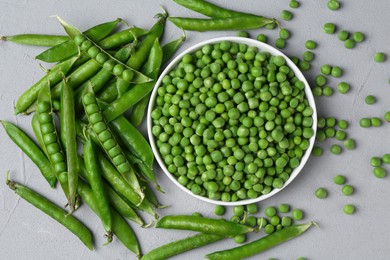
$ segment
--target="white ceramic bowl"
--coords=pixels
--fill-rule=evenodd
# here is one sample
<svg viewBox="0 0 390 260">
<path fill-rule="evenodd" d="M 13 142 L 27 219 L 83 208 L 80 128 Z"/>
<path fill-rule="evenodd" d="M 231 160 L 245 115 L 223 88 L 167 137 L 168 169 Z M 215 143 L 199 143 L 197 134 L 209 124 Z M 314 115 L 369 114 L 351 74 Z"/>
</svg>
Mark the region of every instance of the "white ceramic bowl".
<svg viewBox="0 0 390 260">
<path fill-rule="evenodd" d="M 201 42 L 189 48 L 176 57 L 165 69 L 160 76 L 152 93 L 147 112 L 147 130 L 152 149 L 158 163 L 168 177 L 174 183 L 183 191 L 198 199 L 214 204 L 230 206 L 244 205 L 261 201 L 266 199 L 278 193 L 296 178 L 306 163 L 311 153 L 314 144 L 317 124 L 317 115 L 315 103 L 310 87 L 301 71 L 297 67 L 286 55 L 269 45 L 255 40 L 241 37 L 220 37 Z M 227 41 L 245 44 L 249 46 L 257 47 L 259 51 L 266 51 L 273 55 L 280 55 L 284 57 L 288 65 L 299 79 L 305 83 L 305 93 L 310 105 L 313 110 L 313 125 L 314 135 L 309 139 L 310 145 L 302 158 L 298 167 L 294 169 L 289 178 L 280 189 L 274 189 L 269 193 L 258 197 L 254 199 L 247 199 L 234 202 L 227 202 L 214 200 L 194 194 L 184 186 L 183 187 L 168 170 L 156 146 L 155 139 L 151 131 L 152 127 L 151 112 L 153 110 L 155 101 L 157 94 L 157 90 L 161 84 L 163 77 L 175 68 L 185 54 L 189 53 L 193 53 L 207 44 L 214 44 L 223 41 Z"/>
</svg>

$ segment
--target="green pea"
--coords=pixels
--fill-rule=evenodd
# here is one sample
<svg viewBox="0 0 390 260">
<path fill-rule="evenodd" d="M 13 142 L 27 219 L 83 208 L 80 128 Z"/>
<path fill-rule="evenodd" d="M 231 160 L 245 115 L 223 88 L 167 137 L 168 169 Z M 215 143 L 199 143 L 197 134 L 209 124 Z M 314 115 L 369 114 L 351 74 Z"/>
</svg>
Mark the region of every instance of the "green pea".
<svg viewBox="0 0 390 260">
<path fill-rule="evenodd" d="M 371 122 L 370 118 L 361 118 L 359 122 L 360 126 L 360 127 L 365 128 L 371 127 Z"/>
<path fill-rule="evenodd" d="M 292 19 L 293 18 L 293 14 L 290 11 L 286 10 L 282 10 L 280 16 L 281 19 L 284 20 L 288 21 Z"/>
<path fill-rule="evenodd" d="M 238 235 L 234 236 L 234 240 L 236 244 L 242 244 L 246 242 L 246 235 L 244 234 L 240 235 Z"/>
<path fill-rule="evenodd" d="M 291 217 L 287 216 L 283 216 L 281 220 L 281 224 L 283 227 L 287 227 L 292 225 L 293 221 Z"/>
<path fill-rule="evenodd" d="M 350 139 L 346 139 L 344 142 L 344 147 L 349 150 L 352 150 L 356 148 L 356 141 L 354 139 L 348 138 Z"/>
<path fill-rule="evenodd" d="M 216 215 L 221 216 L 225 214 L 225 207 L 221 205 L 217 205 L 214 209 L 215 216 Z"/>
<path fill-rule="evenodd" d="M 309 51 L 305 51 L 303 54 L 303 60 L 309 62 L 313 61 L 315 56 L 313 52 Z"/>
<path fill-rule="evenodd" d="M 258 34 L 256 38 L 258 41 L 266 43 L 268 39 L 266 35 L 264 34 Z"/>
<path fill-rule="evenodd" d="M 333 182 L 338 185 L 344 185 L 346 181 L 346 180 L 345 176 L 341 175 L 337 175 L 333 177 Z"/>
<path fill-rule="evenodd" d="M 79 34 L 75 36 L 73 40 L 76 45 L 80 46 L 86 39 L 86 38 L 83 34 Z"/>
<path fill-rule="evenodd" d="M 317 157 L 322 155 L 323 151 L 321 147 L 315 146 L 312 151 L 313 156 L 317 156 Z"/>
<path fill-rule="evenodd" d="M 374 167 L 380 167 L 382 163 L 382 159 L 378 157 L 371 157 L 370 161 L 370 165 Z"/>
<path fill-rule="evenodd" d="M 310 50 L 315 49 L 317 47 L 317 43 L 315 41 L 311 40 L 307 40 L 305 44 L 305 47 Z"/>
<path fill-rule="evenodd" d="M 365 38 L 364 34 L 360 32 L 355 32 L 354 31 L 353 36 L 354 41 L 359 43 L 363 41 Z"/>
<path fill-rule="evenodd" d="M 107 54 L 101 52 L 98 54 L 97 55 L 95 59 L 99 64 L 103 64 L 110 58 L 107 55 Z"/>
<path fill-rule="evenodd" d="M 303 219 L 304 214 L 302 210 L 298 209 L 293 209 L 291 215 L 292 213 L 292 217 L 293 219 L 298 221 Z"/>
<path fill-rule="evenodd" d="M 332 23 L 328 23 L 324 24 L 323 28 L 324 32 L 328 34 L 332 34 L 334 33 L 336 29 L 336 25 Z"/>
<path fill-rule="evenodd" d="M 348 215 L 350 215 L 354 214 L 355 210 L 355 206 L 351 204 L 348 204 L 344 206 L 343 209 L 344 213 Z"/>
<path fill-rule="evenodd" d="M 264 232 L 267 234 L 271 234 L 275 231 L 275 227 L 271 224 L 267 224 L 264 228 Z"/>
<path fill-rule="evenodd" d="M 265 214 L 266 216 L 271 218 L 272 217 L 276 215 L 276 211 L 277 212 L 275 207 L 267 207 L 265 210 Z"/>
<path fill-rule="evenodd" d="M 345 120 L 341 120 L 338 122 L 338 126 L 340 129 L 344 129 L 343 130 L 348 128 L 348 122 Z"/>
<path fill-rule="evenodd" d="M 344 47 L 348 49 L 350 49 L 354 48 L 356 44 L 354 40 L 352 39 L 348 39 L 344 41 Z"/>
<path fill-rule="evenodd" d="M 97 46 L 91 46 L 87 51 L 88 55 L 92 58 L 95 59 L 96 57 L 101 51 Z"/>
<path fill-rule="evenodd" d="M 300 4 L 298 1 L 294 0 L 290 0 L 289 5 L 289 7 L 293 8 L 297 8 L 301 5 Z"/>
<path fill-rule="evenodd" d="M 339 4 L 338 0 L 330 0 L 329 2 L 328 0 L 327 6 L 330 10 L 335 11 L 339 9 L 340 7 L 340 2 Z"/>
<path fill-rule="evenodd" d="M 83 51 L 88 51 L 89 48 L 92 47 L 92 42 L 88 40 L 84 40 L 86 41 L 83 41 L 80 47 Z"/>
<path fill-rule="evenodd" d="M 279 34 L 280 38 L 285 39 L 291 38 L 290 37 L 290 33 L 288 29 L 284 28 L 282 28 L 281 30 L 280 28 Z"/>
<path fill-rule="evenodd" d="M 286 40 L 282 38 L 277 38 L 275 41 L 275 46 L 280 49 L 284 49 L 286 46 Z"/>
<path fill-rule="evenodd" d="M 124 80 L 128 82 L 131 81 L 134 77 L 134 72 L 132 70 L 126 69 L 125 69 L 122 74 L 123 81 Z"/>
<path fill-rule="evenodd" d="M 322 187 L 321 187 L 317 189 L 316 188 L 315 195 L 316 197 L 320 199 L 323 199 L 327 197 L 328 195 L 328 193 L 326 189 Z"/>
<path fill-rule="evenodd" d="M 375 167 L 374 166 L 372 173 L 373 171 L 374 176 L 378 178 L 384 178 L 387 174 L 384 168 L 383 168 L 379 166 Z"/>
<path fill-rule="evenodd" d="M 374 117 L 370 119 L 371 121 L 371 126 L 376 127 L 378 127 L 382 125 L 382 122 L 380 118 Z"/>
<path fill-rule="evenodd" d="M 346 41 L 349 37 L 349 32 L 345 30 L 341 30 L 338 34 L 338 39 L 342 41 Z"/>
<path fill-rule="evenodd" d="M 237 216 L 241 216 L 243 215 L 245 210 L 244 206 L 240 206 L 242 205 L 238 206 L 234 206 L 233 209 L 233 214 Z"/>
<path fill-rule="evenodd" d="M 248 213 L 251 214 L 255 214 L 259 211 L 258 210 L 257 204 L 253 204 L 255 203 L 251 204 L 248 204 L 246 207 Z"/>
<path fill-rule="evenodd" d="M 335 154 L 336 155 L 340 154 L 342 151 L 342 150 L 341 146 L 337 144 L 333 144 L 330 148 L 331 153 Z"/>
<path fill-rule="evenodd" d="M 390 154 L 384 154 L 382 158 L 383 163 L 386 164 L 390 164 Z"/>
<path fill-rule="evenodd" d="M 374 56 L 374 61 L 380 63 L 385 61 L 386 60 L 386 56 L 385 54 L 381 52 L 377 52 Z"/>
<path fill-rule="evenodd" d="M 254 216 L 248 216 L 245 221 L 245 225 L 252 227 L 255 227 L 257 223 L 257 218 Z"/>
<path fill-rule="evenodd" d="M 354 193 L 354 189 L 353 186 L 349 185 L 344 185 L 342 188 L 342 192 L 345 196 L 349 196 L 353 194 Z"/>
<path fill-rule="evenodd" d="M 350 85 L 348 83 L 344 82 L 340 82 L 338 85 L 338 89 L 339 93 L 343 94 L 347 93 L 350 89 Z"/>
<path fill-rule="evenodd" d="M 283 213 L 288 213 L 290 210 L 290 206 L 287 204 L 282 204 L 278 205 L 278 212 Z"/>
</svg>

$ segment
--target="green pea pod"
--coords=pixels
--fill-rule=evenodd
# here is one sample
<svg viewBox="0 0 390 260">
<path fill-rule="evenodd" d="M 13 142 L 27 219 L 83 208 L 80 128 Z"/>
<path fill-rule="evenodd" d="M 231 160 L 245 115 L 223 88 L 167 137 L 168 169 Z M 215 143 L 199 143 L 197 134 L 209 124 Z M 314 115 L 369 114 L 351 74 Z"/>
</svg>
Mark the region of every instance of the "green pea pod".
<svg viewBox="0 0 390 260">
<path fill-rule="evenodd" d="M 224 220 L 225 219 L 215 219 L 196 216 L 177 215 L 175 216 L 165 216 L 160 219 L 156 224 L 155 228 L 173 229 L 190 230 L 208 234 L 211 234 L 223 236 L 232 236 L 239 235 L 255 231 L 255 229 L 244 225 Z"/>
<path fill-rule="evenodd" d="M 112 103 L 118 96 L 117 79 L 111 81 L 110 84 L 99 92 L 98 94 L 98 98 L 103 101 L 109 104 L 110 103 Z"/>
<path fill-rule="evenodd" d="M 150 251 L 142 256 L 141 260 L 164 260 L 179 254 L 216 242 L 223 239 L 225 237 L 212 234 L 198 234 L 193 236 L 192 236 L 179 240 L 163 245 Z"/>
<path fill-rule="evenodd" d="M 141 226 L 144 227 L 145 225 L 143 221 L 137 214 L 121 196 L 105 181 L 103 179 L 102 184 L 103 182 L 103 188 L 107 194 L 108 199 L 110 204 L 120 215 Z M 84 161 L 84 159 L 83 158 L 79 156 L 79 174 L 82 175 L 80 176 L 86 180 L 88 180 L 89 179 L 87 171 L 85 167 L 84 163 L 80 163 Z"/>
<path fill-rule="evenodd" d="M 52 110 L 52 103 L 50 93 L 50 85 L 48 84 L 40 89 L 38 96 L 37 103 L 38 119 L 40 130 L 42 137 L 44 149 L 48 156 L 50 162 L 52 166 L 57 179 L 60 183 L 62 189 L 68 199 L 69 199 L 68 177 L 67 170 L 67 166 L 65 154 L 62 148 L 59 136 L 58 136 L 54 121 Z"/>
<path fill-rule="evenodd" d="M 130 107 L 134 105 L 138 102 L 144 97 L 154 88 L 155 82 L 146 82 L 148 83 L 138 84 L 134 86 L 128 91 L 119 98 L 113 101 L 103 112 L 104 115 L 107 121 L 109 122 L 113 120 L 127 111 Z M 105 94 L 111 95 L 116 95 L 118 92 L 112 93 L 115 90 L 111 90 L 110 94 L 106 92 Z M 111 100 L 112 96 L 104 97 L 107 100 Z"/>
<path fill-rule="evenodd" d="M 98 45 L 102 48 L 106 50 L 113 49 L 127 44 L 131 42 L 136 38 L 140 38 L 148 33 L 148 31 L 141 28 L 133 27 L 119 32 L 107 37 L 104 39 L 98 42 Z"/>
<path fill-rule="evenodd" d="M 40 170 L 45 179 L 46 179 L 52 188 L 54 188 L 56 183 L 56 178 L 50 162 L 42 150 L 35 144 L 33 140 L 14 124 L 4 121 L 0 120 L 5 130 L 8 135 L 14 142 L 37 166 Z"/>
<path fill-rule="evenodd" d="M 37 34 L 18 34 L 20 35 L 4 36 L 0 36 L 0 40 L 6 41 L 10 41 L 15 43 L 24 45 L 41 46 L 49 46 L 47 47 L 55 46 L 69 40 L 68 36 L 51 35 Z"/>
<path fill-rule="evenodd" d="M 290 226 L 277 231 L 269 235 L 263 237 L 258 240 L 252 242 L 238 247 L 227 250 L 215 252 L 207 255 L 206 256 L 207 259 L 216 260 L 236 260 L 241 259 L 255 255 L 275 246 L 294 238 L 302 234 L 315 224 L 314 222 L 309 222 L 309 223 Z"/>
<path fill-rule="evenodd" d="M 49 216 L 57 221 L 74 234 L 86 245 L 88 249 L 93 250 L 93 238 L 91 233 L 88 228 L 72 215 L 68 215 L 66 211 L 61 208 L 41 195 L 35 192 L 27 187 L 17 183 L 7 180 L 7 185 L 18 194 L 18 195 L 31 204 L 42 211 Z"/>
<path fill-rule="evenodd" d="M 60 82 L 64 75 L 66 75 L 72 68 L 79 57 L 74 57 L 58 64 L 52 68 L 50 70 L 45 76 L 32 86 L 19 97 L 16 103 L 15 108 L 15 114 L 18 114 L 27 110 L 27 108 L 31 106 L 36 100 L 40 89 L 50 81 L 52 85 Z"/>
<path fill-rule="evenodd" d="M 89 60 L 74 71 L 67 77 L 68 83 L 74 90 L 83 83 L 92 77 L 97 73 L 100 71 L 101 67 L 98 63 L 93 60 Z M 61 90 L 64 82 L 60 82 L 52 88 L 51 93 L 53 99 L 58 99 L 60 96 Z"/>
<path fill-rule="evenodd" d="M 160 13 L 155 16 L 158 20 L 152 27 L 147 35 L 141 43 L 136 52 L 130 58 L 127 62 L 126 65 L 133 68 L 137 70 L 140 69 L 147 59 L 156 39 L 160 38 L 163 35 L 167 14 L 164 9 L 164 13 Z M 117 88 L 121 90 L 118 96 L 121 97 L 123 92 L 124 94 L 130 87 L 130 83 L 123 80 L 119 79 L 117 81 Z M 146 75 L 145 72 L 142 73 Z"/>
<path fill-rule="evenodd" d="M 183 30 L 183 35 L 179 38 L 168 43 L 163 46 L 162 47 L 163 57 L 162 61 L 162 65 L 166 64 L 170 59 L 174 56 L 178 49 L 186 39 L 186 36 L 184 31 Z"/>
<path fill-rule="evenodd" d="M 154 43 L 149 56 L 148 61 L 144 64 L 143 71 L 156 82 L 161 68 L 163 56 L 163 52 L 158 40 L 157 38 Z M 146 91 L 149 91 L 146 96 L 144 96 L 141 100 L 136 103 L 130 113 L 130 120 L 135 126 L 139 126 L 142 121 L 144 116 L 145 110 L 149 101 L 151 89 L 146 89 Z"/>
<path fill-rule="evenodd" d="M 252 16 L 252 14 L 234 11 L 229 9 L 226 9 L 208 2 L 204 0 L 173 0 L 177 3 L 182 6 L 194 11 L 213 18 L 225 18 L 243 16 Z"/>
<path fill-rule="evenodd" d="M 111 122 L 111 124 L 116 132 L 123 142 L 126 148 L 143 161 L 147 166 L 151 168 L 153 167 L 154 157 L 153 152 L 149 144 L 141 133 L 122 115 Z"/>
<path fill-rule="evenodd" d="M 133 230 L 125 220 L 113 209 L 111 209 L 112 223 L 112 230 L 115 235 L 122 243 L 125 246 L 139 257 L 140 255 L 140 251 L 139 244 Z M 85 203 L 98 215 L 98 209 L 96 199 L 91 189 L 85 182 L 81 181 L 78 187 L 78 192 L 82 198 Z"/>
<path fill-rule="evenodd" d="M 87 81 L 85 82 L 77 89 L 76 94 L 76 101 L 75 99 L 76 107 L 76 111 L 78 111 L 82 110 L 82 95 L 84 91 L 88 86 L 92 86 L 94 92 L 98 92 L 101 89 L 106 86 L 106 85 L 114 76 L 112 73 L 104 68 L 102 68 L 99 72 Z M 124 62 L 129 58 L 132 53 L 133 49 L 136 44 L 136 40 L 132 43 L 128 44 L 120 49 L 119 51 L 114 54 L 114 57 L 119 60 L 119 61 Z"/>
<path fill-rule="evenodd" d="M 108 196 L 104 188 L 98 163 L 95 150 L 96 149 L 93 143 L 88 137 L 84 144 L 84 157 L 85 167 L 87 171 L 88 175 L 88 180 L 90 184 L 95 198 L 98 214 L 101 220 L 106 231 L 106 235 L 108 239 L 107 243 L 112 242 L 112 219 L 109 205 Z"/>
<path fill-rule="evenodd" d="M 75 43 L 101 66 L 107 68 L 112 68 L 109 70 L 118 77 L 131 83 L 141 83 L 150 81 L 151 79 L 126 64 L 123 63 L 113 57 L 107 52 L 105 51 L 98 45 L 84 34 L 74 27 L 70 25 L 60 18 L 58 16 L 57 18 L 69 36 Z M 117 74 L 114 69 L 114 67 L 120 67 L 120 71 L 119 69 Z M 92 55 L 90 50 L 94 50 Z M 89 43 L 87 44 L 82 44 L 83 43 Z"/>
<path fill-rule="evenodd" d="M 63 140 L 64 147 L 66 154 L 67 165 L 68 183 L 69 197 L 68 197 L 70 212 L 74 211 L 76 206 L 76 202 L 78 179 L 78 160 L 76 135 L 75 122 L 74 99 L 73 89 L 68 85 L 66 80 L 63 80 L 63 86 L 61 96 L 61 136 Z"/>
<path fill-rule="evenodd" d="M 206 19 L 187 18 L 181 17 L 169 17 L 168 20 L 175 24 L 178 27 L 184 30 L 197 31 L 203 32 L 206 31 L 211 31 L 234 30 L 246 30 L 260 28 L 265 26 L 271 24 L 277 23 L 277 20 L 264 17 L 260 16 L 238 16 L 238 17 Z"/>
<path fill-rule="evenodd" d="M 78 52 L 78 47 L 74 43 L 74 42 L 67 37 L 67 41 L 53 47 L 43 52 L 35 57 L 36 59 L 41 60 L 45 62 L 58 62 L 64 60 L 77 54 Z M 118 18 L 114 21 L 104 23 L 93 27 L 84 32 L 88 37 L 95 41 L 99 41 L 103 39 L 111 33 L 122 20 Z"/>
</svg>

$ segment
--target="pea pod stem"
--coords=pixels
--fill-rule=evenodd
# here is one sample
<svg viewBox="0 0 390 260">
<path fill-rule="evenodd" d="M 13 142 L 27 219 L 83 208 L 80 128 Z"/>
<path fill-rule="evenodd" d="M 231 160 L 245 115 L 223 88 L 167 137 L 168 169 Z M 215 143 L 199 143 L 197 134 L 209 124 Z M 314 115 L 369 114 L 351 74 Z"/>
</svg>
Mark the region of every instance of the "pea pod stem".
<svg viewBox="0 0 390 260">
<path fill-rule="evenodd" d="M 216 242 L 225 238 L 225 237 L 212 234 L 198 234 L 193 236 L 192 236 L 179 240 L 163 245 L 150 251 L 142 256 L 141 260 L 163 260 L 188 251 Z"/>
<path fill-rule="evenodd" d="M 223 236 L 233 236 L 255 231 L 255 229 L 241 224 L 235 223 L 221 219 L 215 219 L 196 216 L 178 215 L 174 216 L 165 216 L 160 219 L 156 224 L 156 228 L 175 229 L 186 230 L 190 230 L 204 233 L 209 234 L 213 234 Z"/>
<path fill-rule="evenodd" d="M 237 17 L 205 19 L 188 18 L 180 17 L 169 17 L 168 20 L 175 24 L 178 27 L 184 30 L 197 31 L 201 32 L 208 31 L 233 30 L 243 30 L 254 29 L 263 27 L 268 24 L 276 23 L 276 20 L 260 16 L 247 16 L 243 17 L 239 16 Z"/>
<path fill-rule="evenodd" d="M 55 46 L 69 40 L 68 36 L 53 35 L 37 34 L 18 34 L 20 35 L 4 36 L 0 36 L 0 40 L 6 41 L 10 41 L 15 43 L 24 45 L 41 46 L 45 46 L 50 47 Z"/>
<path fill-rule="evenodd" d="M 68 215 L 66 211 L 36 192 L 27 187 L 12 181 L 9 181 L 7 176 L 6 184 L 13 190 L 21 197 L 28 202 L 45 213 L 46 214 L 57 221 L 74 234 L 85 244 L 88 249 L 93 250 L 93 241 L 92 235 L 88 228 L 72 215 Z"/>
<path fill-rule="evenodd" d="M 6 132 L 11 139 L 38 167 L 44 177 L 48 182 L 53 189 L 56 183 L 56 178 L 49 160 L 41 149 L 35 144 L 33 140 L 14 124 L 4 121 L 0 120 Z"/>
<path fill-rule="evenodd" d="M 234 248 L 227 250 L 215 252 L 207 255 L 206 256 L 207 259 L 216 260 L 236 260 L 241 259 L 255 255 L 260 253 L 268 249 L 299 236 L 309 229 L 311 226 L 316 225 L 315 222 L 309 222 L 305 224 L 294 225 L 284 228 L 250 243 Z"/>
</svg>

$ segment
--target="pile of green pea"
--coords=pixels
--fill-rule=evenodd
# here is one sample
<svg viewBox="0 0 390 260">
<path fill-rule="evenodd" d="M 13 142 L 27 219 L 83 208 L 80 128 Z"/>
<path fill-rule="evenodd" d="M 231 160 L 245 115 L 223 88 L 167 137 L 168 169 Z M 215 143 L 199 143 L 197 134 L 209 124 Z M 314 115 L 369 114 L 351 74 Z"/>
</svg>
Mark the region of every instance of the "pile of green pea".
<svg viewBox="0 0 390 260">
<path fill-rule="evenodd" d="M 207 44 L 193 53 L 184 55 L 176 67 L 164 76 L 158 89 L 154 108 L 151 113 L 152 121 L 152 133 L 156 139 L 156 144 L 168 171 L 184 186 L 194 194 L 226 202 L 256 198 L 273 190 L 282 188 L 310 145 L 309 139 L 314 135 L 313 124 L 313 110 L 310 106 L 304 91 L 305 84 L 297 78 L 282 56 L 274 56 L 269 53 L 247 45 L 228 41 L 224 41 L 214 44 Z"/>
</svg>

